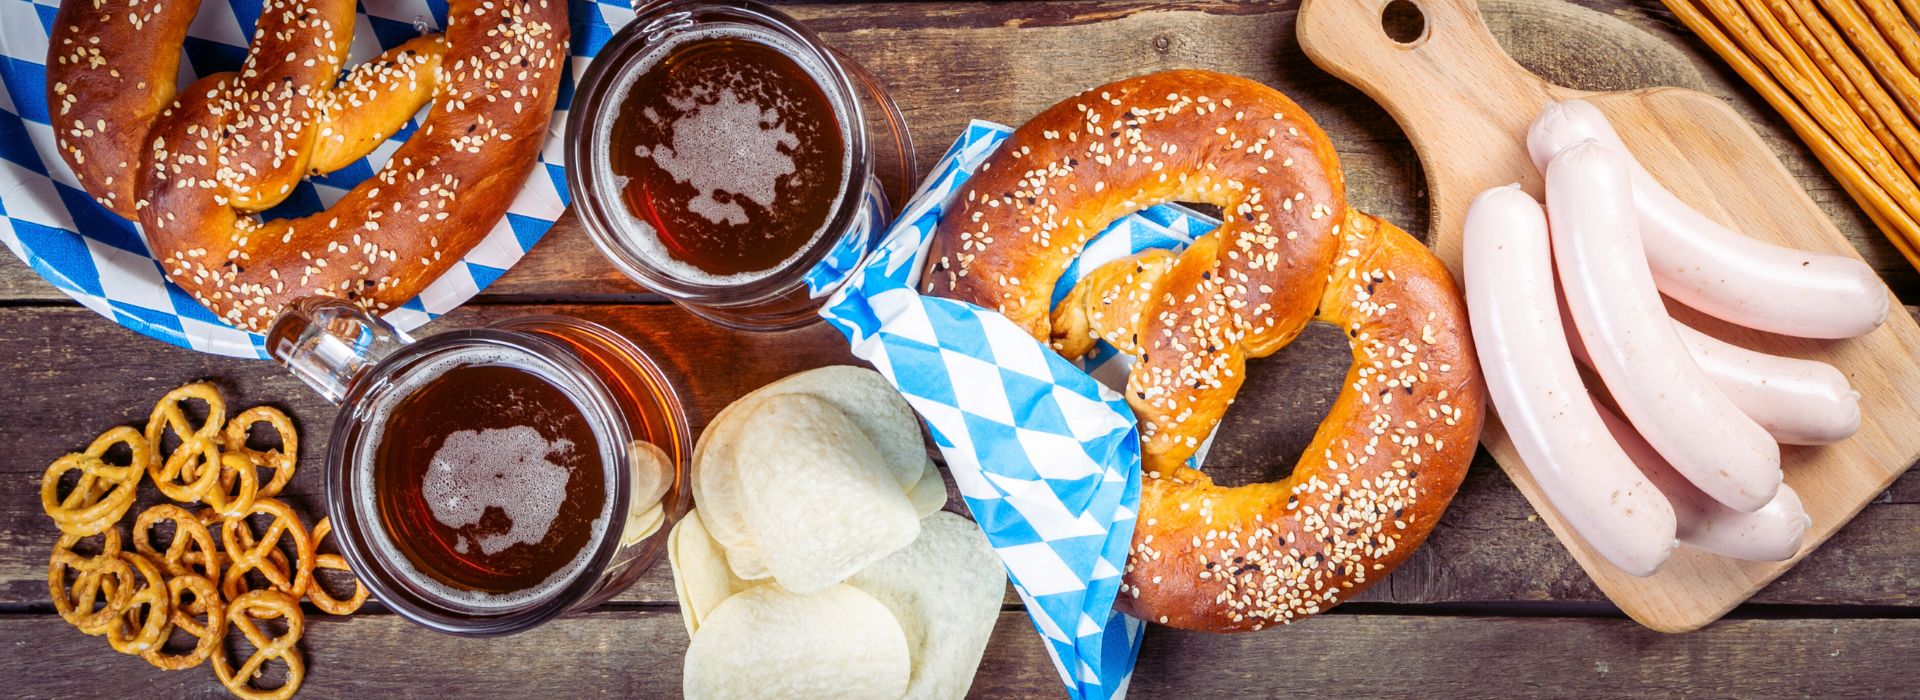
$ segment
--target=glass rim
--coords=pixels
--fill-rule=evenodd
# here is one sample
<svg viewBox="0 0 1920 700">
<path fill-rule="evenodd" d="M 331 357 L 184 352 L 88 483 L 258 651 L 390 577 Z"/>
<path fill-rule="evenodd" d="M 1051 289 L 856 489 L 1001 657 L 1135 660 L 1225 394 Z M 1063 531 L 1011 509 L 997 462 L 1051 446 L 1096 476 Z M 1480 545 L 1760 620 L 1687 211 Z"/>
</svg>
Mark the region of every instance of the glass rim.
<svg viewBox="0 0 1920 700">
<path fill-rule="evenodd" d="M 809 29 L 782 12 L 752 0 L 665 0 L 638 8 L 636 16 L 607 42 L 579 80 L 566 127 L 567 182 L 583 225 L 596 246 L 619 270 L 653 291 L 672 298 L 717 308 L 746 307 L 776 299 L 803 282 L 807 273 L 822 261 L 852 226 L 865 204 L 864 189 L 874 176 L 864 112 L 855 84 L 836 52 Z M 609 210 L 621 203 L 601 201 L 594 193 L 594 144 L 600 123 L 616 116 L 612 105 L 605 104 L 632 71 L 626 67 L 632 57 L 648 52 L 679 33 L 714 22 L 745 23 L 783 35 L 816 60 L 826 79 L 821 84 L 845 110 L 844 122 L 849 161 L 838 197 L 819 235 L 798 257 L 764 277 L 736 284 L 711 284 L 687 280 L 661 269 L 623 240 L 617 215 Z"/>
<path fill-rule="evenodd" d="M 559 342 L 520 331 L 480 328 L 443 332 L 400 348 L 355 382 L 342 402 L 344 407 L 330 436 L 326 461 L 326 505 L 337 536 L 336 543 L 349 566 L 372 595 L 400 615 L 436 631 L 463 636 L 500 636 L 530 629 L 569 611 L 576 603 L 591 596 L 621 545 L 620 528 L 629 514 L 632 476 L 624 449 L 632 440 L 631 430 L 612 401 L 610 389 L 579 358 Z M 354 503 L 353 471 L 365 449 L 357 449 L 371 423 L 363 411 L 372 405 L 369 400 L 393 389 L 395 380 L 437 357 L 478 346 L 504 347 L 521 352 L 547 365 L 543 377 L 558 382 L 593 428 L 609 483 L 606 488 L 612 504 L 606 525 L 588 543 L 593 552 L 569 582 L 549 594 L 517 606 L 495 610 L 475 610 L 424 591 L 422 586 L 412 583 L 371 546 L 371 538 L 390 537 L 376 530 L 382 526 L 361 516 L 362 505 Z"/>
</svg>

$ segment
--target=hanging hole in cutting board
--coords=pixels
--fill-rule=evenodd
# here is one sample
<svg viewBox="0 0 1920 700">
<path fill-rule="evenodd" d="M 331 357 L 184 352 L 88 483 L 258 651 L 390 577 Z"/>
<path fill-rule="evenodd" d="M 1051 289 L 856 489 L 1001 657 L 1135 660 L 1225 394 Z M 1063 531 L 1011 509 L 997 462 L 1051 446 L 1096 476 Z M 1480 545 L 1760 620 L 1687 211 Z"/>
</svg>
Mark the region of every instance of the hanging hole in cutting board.
<svg viewBox="0 0 1920 700">
<path fill-rule="evenodd" d="M 1383 9 L 1381 19 L 1382 28 L 1390 39 L 1404 46 L 1413 46 L 1424 40 L 1427 34 L 1427 28 L 1424 15 L 1419 6 L 1411 0 L 1392 0 Z"/>
</svg>

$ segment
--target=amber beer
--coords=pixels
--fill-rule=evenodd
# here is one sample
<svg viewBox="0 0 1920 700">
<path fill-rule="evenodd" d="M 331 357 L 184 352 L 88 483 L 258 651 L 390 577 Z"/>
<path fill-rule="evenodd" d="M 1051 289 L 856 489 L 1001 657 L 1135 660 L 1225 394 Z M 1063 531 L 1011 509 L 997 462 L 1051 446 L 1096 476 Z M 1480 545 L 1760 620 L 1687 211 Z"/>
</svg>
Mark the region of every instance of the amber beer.
<svg viewBox="0 0 1920 700">
<path fill-rule="evenodd" d="M 591 542 L 603 536 L 610 519 L 607 465 L 600 458 L 600 445 L 583 411 L 559 385 L 528 368 L 527 359 L 507 350 L 485 348 L 444 357 L 407 378 L 391 405 L 374 407 L 374 455 L 356 479 L 371 491 L 386 536 L 376 540 L 418 575 L 416 583 L 484 609 L 537 599 L 550 594 L 582 569 Z"/>
<path fill-rule="evenodd" d="M 914 185 L 912 150 L 903 119 L 873 78 L 819 41 L 812 33 L 776 10 L 749 1 L 695 2 L 681 1 L 649 3 L 606 44 L 581 79 L 568 124 L 567 177 L 576 212 L 599 248 L 628 276 L 703 318 L 731 327 L 758 330 L 789 328 L 819 320 L 814 312 L 874 247 L 889 215 L 876 167 L 899 173 L 902 192 Z"/>
<path fill-rule="evenodd" d="M 689 32 L 656 54 L 622 93 L 610 140 L 609 159 L 628 218 L 627 232 L 656 265 L 694 282 L 737 283 L 761 278 L 785 265 L 823 233 L 833 206 L 843 197 L 849 154 L 835 104 L 816 76 L 794 57 L 795 49 L 770 33 L 736 27 Z"/>
</svg>

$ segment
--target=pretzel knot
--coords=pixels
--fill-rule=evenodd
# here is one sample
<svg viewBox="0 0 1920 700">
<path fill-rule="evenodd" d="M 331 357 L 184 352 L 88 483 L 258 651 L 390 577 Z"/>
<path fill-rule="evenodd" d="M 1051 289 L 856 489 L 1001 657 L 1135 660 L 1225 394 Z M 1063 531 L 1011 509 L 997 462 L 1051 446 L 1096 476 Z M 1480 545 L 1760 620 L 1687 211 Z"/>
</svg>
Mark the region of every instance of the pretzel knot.
<svg viewBox="0 0 1920 700">
<path fill-rule="evenodd" d="M 160 504 L 142 511 L 136 518 L 132 532 L 132 538 L 136 551 L 157 561 L 169 577 L 200 575 L 212 581 L 219 581 L 220 563 L 218 545 L 207 526 L 193 513 L 175 504 Z M 173 533 L 165 551 L 159 551 L 152 543 L 152 527 L 163 521 L 172 522 Z"/>
<path fill-rule="evenodd" d="M 181 502 L 198 502 L 217 484 L 221 464 L 220 431 L 225 421 L 226 407 L 218 389 L 206 382 L 194 382 L 173 389 L 156 404 L 145 428 L 144 437 L 153 452 L 147 463 L 150 474 L 157 488 L 170 499 Z M 199 426 L 193 426 L 180 406 L 188 400 L 200 400 L 208 406 L 207 419 Z M 182 442 L 163 458 L 159 453 L 164 435 L 169 430 Z"/>
<path fill-rule="evenodd" d="M 122 552 L 120 556 L 138 572 L 138 584 L 121 613 L 107 625 L 106 635 L 112 648 L 122 653 L 139 655 L 162 646 L 172 626 L 169 585 L 159 566 L 147 557 L 136 552 Z M 102 585 L 123 585 L 110 581 Z"/>
<path fill-rule="evenodd" d="M 177 57 L 198 3 L 143 0 L 64 1 L 49 35 L 47 97 L 59 150 L 86 191 L 105 206 L 139 224 L 168 277 L 230 324 L 261 332 L 289 301 L 307 296 L 344 297 L 373 312 L 393 308 L 414 296 L 487 235 L 503 216 L 539 156 L 567 60 L 568 3 L 543 0 L 450 0 L 445 36 L 421 36 L 341 74 L 354 41 L 355 0 L 264 0 L 246 61 L 238 72 L 212 74 L 176 92 Z M 320 213 L 297 219 L 260 220 L 256 215 L 288 199 L 303 178 L 346 168 L 374 150 L 430 101 L 433 110 L 381 168 Z"/>
<path fill-rule="evenodd" d="M 227 623 L 225 616 L 226 608 L 221 599 L 217 586 L 208 578 L 191 573 L 173 575 L 167 582 L 172 628 L 186 632 L 196 640 L 195 645 L 187 652 L 178 654 L 167 652 L 162 644 L 143 650 L 140 655 L 153 666 L 166 670 L 180 670 L 197 666 L 211 656 L 225 638 Z M 196 619 L 196 615 L 205 615 L 205 623 Z"/>
<path fill-rule="evenodd" d="M 150 460 L 150 443 L 130 427 L 116 427 L 99 436 L 83 452 L 68 454 L 55 461 L 43 475 L 40 492 L 42 508 L 67 535 L 90 536 L 109 530 L 131 507 L 146 463 Z M 129 466 L 107 464 L 102 457 L 118 443 L 131 447 L 132 457 Z M 80 471 L 80 477 L 64 497 L 59 496 L 59 486 L 66 473 Z"/>
<path fill-rule="evenodd" d="M 290 419 L 281 411 L 269 406 L 256 406 L 240 413 L 226 424 L 224 444 L 228 454 L 239 454 L 254 467 L 267 467 L 275 471 L 270 480 L 256 489 L 258 497 L 276 497 L 290 480 L 297 464 L 298 448 L 298 434 Z M 273 429 L 280 444 L 279 449 L 257 450 L 248 447 L 249 432 L 253 426 L 264 422 Z M 229 477 L 222 474 L 223 483 Z"/>
<path fill-rule="evenodd" d="M 304 678 L 304 662 L 296 645 L 304 631 L 304 616 L 296 599 L 276 590 L 263 589 L 249 592 L 232 601 L 226 612 L 227 625 L 239 631 L 256 649 L 236 670 L 224 652 L 211 654 L 215 674 L 230 693 L 245 700 L 284 700 L 293 696 Z M 281 659 L 287 664 L 287 677 L 280 687 L 267 690 L 256 689 L 250 684 L 266 663 L 274 659 Z M 276 637 L 269 637 L 260 628 L 256 621 L 283 618 L 288 622 L 286 632 Z"/>
<path fill-rule="evenodd" d="M 305 596 L 312 581 L 314 565 L 314 541 L 291 508 L 279 500 L 262 498 L 257 500 L 248 512 L 226 519 L 221 528 L 221 537 L 230 563 L 222 579 L 222 592 L 237 604 L 246 588 L 245 574 L 256 570 L 269 581 L 271 588 L 296 600 Z M 295 554 L 290 572 L 284 559 L 274 561 L 282 537 L 292 537 Z M 256 539 L 245 516 L 263 513 L 272 517 L 265 531 Z"/>
<path fill-rule="evenodd" d="M 357 611 L 369 597 L 369 591 L 352 573 L 343 556 L 335 553 L 316 554 L 314 562 L 315 568 L 346 572 L 353 582 L 354 592 L 350 597 L 343 599 L 333 597 L 320 583 L 317 576 L 307 591 L 308 600 L 317 608 L 331 615 L 346 615 Z M 332 532 L 330 517 L 322 517 L 312 530 L 312 537 L 316 550 L 321 542 Z"/>
<path fill-rule="evenodd" d="M 104 532 L 101 551 L 89 558 L 72 550 L 84 537 L 64 534 L 55 544 L 49 564 L 48 581 L 51 599 L 61 617 L 84 633 L 97 636 L 104 633 L 127 607 L 135 590 L 134 570 L 121 556 L 121 543 L 117 530 L 109 529 Z M 76 579 L 69 585 L 66 577 L 71 571 Z"/>
</svg>

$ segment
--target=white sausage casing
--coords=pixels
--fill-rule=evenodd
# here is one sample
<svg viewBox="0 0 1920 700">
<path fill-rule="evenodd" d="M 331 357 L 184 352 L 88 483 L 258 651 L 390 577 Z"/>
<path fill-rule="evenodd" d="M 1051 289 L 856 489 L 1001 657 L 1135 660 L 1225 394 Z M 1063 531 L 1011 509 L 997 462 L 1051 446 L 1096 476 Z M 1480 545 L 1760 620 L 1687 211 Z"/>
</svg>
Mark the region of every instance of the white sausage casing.
<svg viewBox="0 0 1920 700">
<path fill-rule="evenodd" d="M 1772 500 L 1781 482 L 1779 448 L 1770 435 L 1729 400 L 1695 364 L 1663 306 L 1641 247 L 1625 160 L 1597 143 L 1584 141 L 1560 152 L 1548 165 L 1546 187 L 1554 257 L 1569 311 L 1595 369 L 1633 426 L 1684 476 L 1718 501 L 1744 513 L 1758 510 Z"/>
<path fill-rule="evenodd" d="M 1466 215 L 1463 259 L 1470 324 L 1493 406 L 1527 469 L 1555 509 L 1588 544 L 1614 565 L 1636 576 L 1650 575 L 1667 559 L 1676 543 L 1676 517 L 1671 505 L 1610 436 L 1578 374 L 1559 315 L 1546 220 L 1537 203 L 1516 186 L 1492 188 L 1476 197 Z"/>
<path fill-rule="evenodd" d="M 1782 484 L 1774 498 L 1764 507 L 1751 513 L 1744 513 L 1727 508 L 1696 488 L 1676 471 L 1622 419 L 1600 406 L 1600 414 L 1617 442 L 1639 468 L 1669 499 L 1677 520 L 1677 534 L 1680 541 L 1713 553 L 1746 560 L 1765 561 L 1784 561 L 1798 553 L 1811 520 L 1797 494 L 1790 486 Z"/>
<path fill-rule="evenodd" d="M 1851 256 L 1813 253 L 1765 243 L 1732 230 L 1693 209 L 1666 189 L 1635 160 L 1599 109 L 1585 101 L 1573 100 L 1548 105 L 1533 123 L 1526 138 L 1531 158 L 1543 174 L 1555 153 L 1590 138 L 1621 157 L 1628 168 L 1645 251 L 1660 291 L 1688 306 L 1742 326 L 1793 336 L 1828 339 L 1853 337 L 1871 331 L 1885 321 L 1890 307 L 1888 291 L 1869 265 Z"/>
<path fill-rule="evenodd" d="M 1676 326 L 1692 357 L 1729 399 L 1781 443 L 1805 445 L 1833 444 L 1856 433 L 1861 423 L 1859 396 L 1843 374 L 1835 366 L 1822 362 L 1762 353 L 1725 342 L 1677 322 Z"/>
<path fill-rule="evenodd" d="M 1833 444 L 1854 434 L 1860 425 L 1859 395 L 1841 372 L 1828 363 L 1761 353 L 1721 341 L 1675 320 L 1674 325 L 1697 365 L 1730 400 L 1780 443 L 1807 445 Z M 1571 345 L 1577 363 L 1593 367 L 1581 343 Z M 1563 306 L 1562 315 L 1569 337 L 1579 338 Z"/>
</svg>

